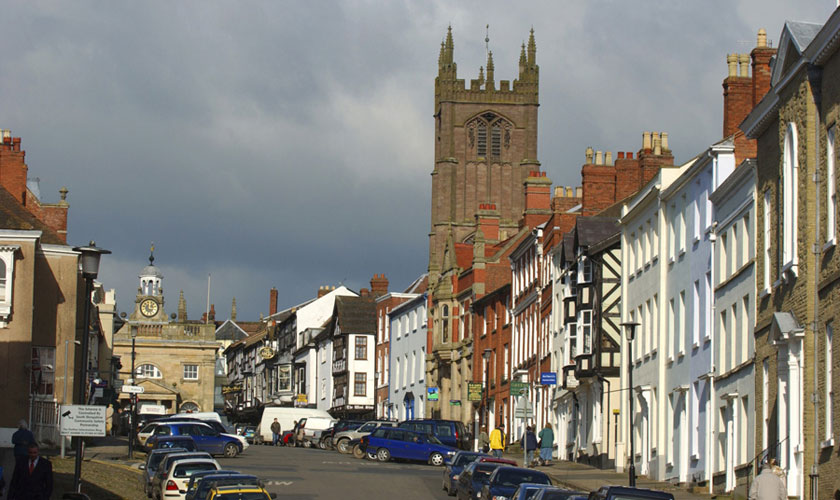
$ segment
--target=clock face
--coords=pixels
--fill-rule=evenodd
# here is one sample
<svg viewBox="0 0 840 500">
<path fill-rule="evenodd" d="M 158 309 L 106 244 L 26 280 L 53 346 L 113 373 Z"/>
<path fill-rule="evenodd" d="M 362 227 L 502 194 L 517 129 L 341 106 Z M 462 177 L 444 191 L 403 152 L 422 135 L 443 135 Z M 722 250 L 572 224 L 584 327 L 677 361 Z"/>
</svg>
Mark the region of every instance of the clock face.
<svg viewBox="0 0 840 500">
<path fill-rule="evenodd" d="M 158 311 L 159 305 L 155 300 L 151 299 L 147 299 L 140 303 L 140 311 L 144 316 L 149 317 L 154 316 Z"/>
</svg>

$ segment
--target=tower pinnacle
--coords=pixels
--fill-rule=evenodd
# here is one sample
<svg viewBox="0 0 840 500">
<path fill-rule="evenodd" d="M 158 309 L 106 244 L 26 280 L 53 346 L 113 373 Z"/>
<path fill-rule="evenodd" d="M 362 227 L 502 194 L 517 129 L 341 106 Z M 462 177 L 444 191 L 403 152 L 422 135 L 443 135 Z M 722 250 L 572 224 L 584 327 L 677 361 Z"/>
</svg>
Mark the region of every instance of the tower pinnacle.
<svg viewBox="0 0 840 500">
<path fill-rule="evenodd" d="M 528 44 L 528 61 L 527 61 L 530 66 L 534 66 L 536 63 L 536 45 L 535 41 L 534 30 L 532 26 L 530 33 Z"/>
<path fill-rule="evenodd" d="M 486 83 L 486 89 L 491 90 L 495 89 L 494 80 L 494 71 L 493 54 L 490 50 L 487 57 Z"/>
</svg>

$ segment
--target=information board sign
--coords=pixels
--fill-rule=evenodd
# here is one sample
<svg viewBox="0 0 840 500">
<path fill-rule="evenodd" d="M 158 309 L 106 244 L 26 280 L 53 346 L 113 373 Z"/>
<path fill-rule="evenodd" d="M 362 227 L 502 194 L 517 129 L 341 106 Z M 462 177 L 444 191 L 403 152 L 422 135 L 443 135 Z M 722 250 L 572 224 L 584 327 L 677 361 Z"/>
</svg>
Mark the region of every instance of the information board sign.
<svg viewBox="0 0 840 500">
<path fill-rule="evenodd" d="M 481 401 L 483 394 L 483 383 L 468 383 L 468 401 Z"/>
<path fill-rule="evenodd" d="M 510 394 L 513 396 L 517 396 L 522 395 L 526 393 L 528 388 L 528 382 L 523 382 L 511 381 L 510 384 Z"/>
<path fill-rule="evenodd" d="M 557 372 L 542 372 L 541 375 L 541 382 L 540 380 L 541 385 L 557 385 Z"/>
<path fill-rule="evenodd" d="M 429 387 L 428 389 L 427 387 L 427 401 L 438 401 L 439 399 L 439 392 L 438 388 L 433 387 Z"/>
<path fill-rule="evenodd" d="M 63 436 L 71 436 L 94 437 L 106 435 L 106 406 L 94 405 L 61 405 L 60 410 L 60 434 Z"/>
</svg>

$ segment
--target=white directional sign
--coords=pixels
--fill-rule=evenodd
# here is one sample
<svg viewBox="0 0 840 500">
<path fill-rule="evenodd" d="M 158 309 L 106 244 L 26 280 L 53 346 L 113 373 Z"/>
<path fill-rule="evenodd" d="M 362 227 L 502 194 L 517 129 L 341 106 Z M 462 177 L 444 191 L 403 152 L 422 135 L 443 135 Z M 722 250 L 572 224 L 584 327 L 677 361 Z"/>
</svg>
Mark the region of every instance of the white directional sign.
<svg viewBox="0 0 840 500">
<path fill-rule="evenodd" d="M 60 434 L 63 436 L 80 436 L 85 437 L 106 436 L 106 406 L 92 405 L 61 405 L 60 410 Z"/>
<path fill-rule="evenodd" d="M 144 387 L 142 386 L 128 385 L 123 385 L 121 389 L 122 392 L 134 394 L 140 394 L 144 393 Z"/>
<path fill-rule="evenodd" d="M 522 419 L 534 418 L 534 411 L 533 406 L 529 399 L 528 400 L 526 396 L 522 396 L 517 399 L 517 407 L 515 408 L 514 417 Z"/>
</svg>

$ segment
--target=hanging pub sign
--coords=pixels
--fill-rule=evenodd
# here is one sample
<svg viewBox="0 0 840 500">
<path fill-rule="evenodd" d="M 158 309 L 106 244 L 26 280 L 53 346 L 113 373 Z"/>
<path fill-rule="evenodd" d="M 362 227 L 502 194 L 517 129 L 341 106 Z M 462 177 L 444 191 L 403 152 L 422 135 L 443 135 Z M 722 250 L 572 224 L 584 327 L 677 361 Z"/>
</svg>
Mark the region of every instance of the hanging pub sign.
<svg viewBox="0 0 840 500">
<path fill-rule="evenodd" d="M 429 387 L 431 388 L 427 388 L 427 400 L 430 401 L 438 401 L 439 399 L 439 389 L 435 387 Z"/>
<path fill-rule="evenodd" d="M 481 401 L 483 393 L 483 383 L 468 383 L 468 401 Z"/>
</svg>

